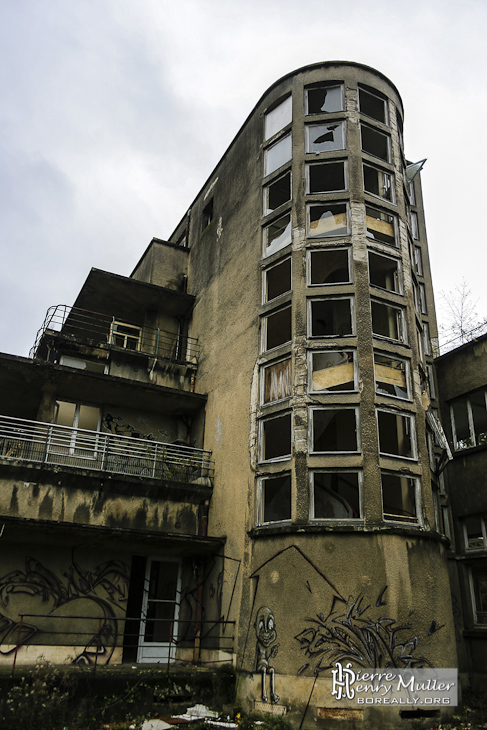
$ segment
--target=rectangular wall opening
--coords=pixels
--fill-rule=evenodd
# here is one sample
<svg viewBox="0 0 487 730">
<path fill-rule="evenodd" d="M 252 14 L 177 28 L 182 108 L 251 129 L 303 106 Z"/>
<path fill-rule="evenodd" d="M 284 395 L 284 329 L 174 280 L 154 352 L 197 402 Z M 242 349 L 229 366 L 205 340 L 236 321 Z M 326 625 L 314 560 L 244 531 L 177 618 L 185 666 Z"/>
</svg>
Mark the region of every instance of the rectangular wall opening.
<svg viewBox="0 0 487 730">
<path fill-rule="evenodd" d="M 291 358 L 263 367 L 263 382 L 262 403 L 265 404 L 282 400 L 291 396 L 292 388 L 292 373 Z"/>
<path fill-rule="evenodd" d="M 372 321 L 373 335 L 384 337 L 395 340 L 405 342 L 406 340 L 406 335 L 404 323 L 403 310 L 397 307 L 380 302 L 375 301 L 371 301 Z"/>
<path fill-rule="evenodd" d="M 261 460 L 265 461 L 290 457 L 291 453 L 291 435 L 292 431 L 291 422 L 291 414 L 287 413 L 280 416 L 278 416 L 261 421 Z"/>
<path fill-rule="evenodd" d="M 410 387 L 409 384 L 409 370 L 407 361 L 389 356 L 390 355 L 374 354 L 374 364 L 376 392 L 381 395 L 391 396 L 401 398 L 409 398 Z"/>
<path fill-rule="evenodd" d="M 305 129 L 306 137 L 306 153 L 318 153 L 345 149 L 345 129 L 344 122 L 335 122 L 325 124 L 307 125 Z"/>
<path fill-rule="evenodd" d="M 361 128 L 362 150 L 367 153 L 379 158 L 387 162 L 390 162 L 390 137 L 367 125 L 361 124 Z"/>
<path fill-rule="evenodd" d="M 354 351 L 349 351 L 328 350 L 326 351 L 310 351 L 311 388 L 309 389 L 313 392 L 328 391 L 354 391 L 357 387 L 356 369 L 354 363 Z"/>
<path fill-rule="evenodd" d="M 308 193 L 312 194 L 326 192 L 342 191 L 347 189 L 345 171 L 345 165 L 344 161 L 333 162 L 307 165 L 308 179 Z"/>
<path fill-rule="evenodd" d="M 260 498 L 261 503 L 259 521 L 261 523 L 277 522 L 286 521 L 291 519 L 291 479 L 290 475 L 284 475 L 273 477 L 261 479 L 260 484 L 261 493 Z"/>
<path fill-rule="evenodd" d="M 377 410 L 380 454 L 398 456 L 404 458 L 415 458 L 416 454 L 413 416 L 406 415 L 389 411 Z"/>
<path fill-rule="evenodd" d="M 360 506 L 359 474 L 355 472 L 321 472 L 315 471 L 311 473 L 312 485 L 312 498 L 311 502 L 312 512 L 311 519 L 360 519 Z"/>
<path fill-rule="evenodd" d="M 377 168 L 365 164 L 363 165 L 364 185 L 364 190 L 369 193 L 377 196 L 391 202 L 394 202 L 393 177 L 391 174 Z"/>
<path fill-rule="evenodd" d="M 343 111 L 343 85 L 335 85 L 333 86 L 326 86 L 306 89 L 306 114 L 314 114 Z"/>
<path fill-rule="evenodd" d="M 351 302 L 350 298 L 342 298 L 338 299 L 326 298 L 328 299 L 314 300 L 310 300 L 310 313 L 311 337 L 347 336 L 353 334 L 352 323 Z"/>
<path fill-rule="evenodd" d="M 394 218 L 393 216 L 370 206 L 366 206 L 366 221 L 367 237 L 372 239 L 392 246 L 396 246 Z"/>
<path fill-rule="evenodd" d="M 383 511 L 384 519 L 409 523 L 417 523 L 417 480 L 414 478 L 386 472 L 382 472 L 382 489 Z"/>
<path fill-rule="evenodd" d="M 307 206 L 307 235 L 311 237 L 321 237 L 344 236 L 349 234 L 347 215 L 347 208 L 346 204 L 324 204 L 311 205 Z"/>
<path fill-rule="evenodd" d="M 278 264 L 264 271 L 264 302 L 270 301 L 290 291 L 291 291 L 291 259 L 288 258 Z"/>
<path fill-rule="evenodd" d="M 357 425 L 357 414 L 354 408 L 342 408 L 314 409 L 311 410 L 312 432 L 312 453 L 343 452 L 352 452 L 357 451 L 358 446 Z"/>
<path fill-rule="evenodd" d="M 264 215 L 267 215 L 282 205 L 291 200 L 291 173 L 288 172 L 264 188 Z"/>
<path fill-rule="evenodd" d="M 393 292 L 401 293 L 400 264 L 398 260 L 369 251 L 368 255 L 369 267 L 369 279 L 371 285 Z"/>
<path fill-rule="evenodd" d="M 291 307 L 287 307 L 271 314 L 264 318 L 264 350 L 270 350 L 283 344 L 291 340 Z"/>
<path fill-rule="evenodd" d="M 351 283 L 349 260 L 349 249 L 323 249 L 321 250 L 311 251 L 309 255 L 310 269 L 310 273 L 309 282 L 311 286 L 320 285 L 342 283 Z"/>
</svg>

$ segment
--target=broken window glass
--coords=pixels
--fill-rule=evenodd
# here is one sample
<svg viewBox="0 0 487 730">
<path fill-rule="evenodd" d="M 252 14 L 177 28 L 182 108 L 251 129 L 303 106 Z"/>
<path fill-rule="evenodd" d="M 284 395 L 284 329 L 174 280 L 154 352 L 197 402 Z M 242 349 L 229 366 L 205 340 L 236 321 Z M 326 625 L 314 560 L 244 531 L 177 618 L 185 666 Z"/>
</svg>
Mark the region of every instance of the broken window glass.
<svg viewBox="0 0 487 730">
<path fill-rule="evenodd" d="M 352 391 L 357 389 L 357 378 L 353 351 L 328 350 L 326 351 L 312 351 L 309 353 L 310 363 L 310 388 L 311 392 L 332 391 Z"/>
<path fill-rule="evenodd" d="M 370 285 L 401 294 L 400 262 L 395 259 L 377 254 L 369 250 L 368 256 L 369 262 L 369 275 Z"/>
<path fill-rule="evenodd" d="M 346 204 L 325 204 L 307 205 L 307 235 L 311 237 L 323 237 L 344 236 L 349 234 L 347 215 L 347 208 Z"/>
<path fill-rule="evenodd" d="M 358 450 L 357 409 L 340 406 L 339 408 L 317 408 L 311 409 L 312 440 L 311 444 L 313 453 L 342 452 L 353 452 Z"/>
<path fill-rule="evenodd" d="M 487 444 L 487 421 L 486 392 L 482 390 L 472 394 L 470 396 L 461 398 L 453 402 L 450 406 L 455 450 L 459 450 L 463 449 Z"/>
<path fill-rule="evenodd" d="M 388 123 L 388 112 L 386 99 L 376 91 L 359 86 L 359 102 L 360 112 L 387 125 Z"/>
<path fill-rule="evenodd" d="M 311 519 L 359 519 L 361 515 L 360 504 L 359 476 L 358 472 L 321 472 L 315 471 L 311 473 L 312 482 Z"/>
<path fill-rule="evenodd" d="M 291 453 L 291 413 L 286 414 L 264 420 L 260 422 L 261 428 L 261 460 L 265 461 L 290 457 Z"/>
<path fill-rule="evenodd" d="M 345 165 L 344 161 L 336 161 L 332 162 L 307 165 L 307 171 L 308 193 L 313 194 L 315 193 L 341 191 L 347 189 L 345 170 Z"/>
<path fill-rule="evenodd" d="M 277 106 L 269 112 L 265 114 L 265 139 L 267 140 L 282 129 L 292 121 L 292 97 L 289 96 Z"/>
<path fill-rule="evenodd" d="M 291 243 L 292 239 L 291 218 L 291 214 L 289 213 L 280 217 L 264 228 L 264 257 L 270 256 Z"/>
<path fill-rule="evenodd" d="M 407 361 L 387 355 L 375 353 L 374 358 L 375 380 L 376 393 L 401 398 L 410 398 L 409 364 Z"/>
<path fill-rule="evenodd" d="M 263 347 L 264 351 L 272 349 L 281 345 L 291 340 L 291 306 L 279 310 L 265 317 L 263 321 L 264 343 Z"/>
<path fill-rule="evenodd" d="M 325 124 L 311 125 L 306 125 L 306 153 L 318 153 L 345 149 L 345 123 L 336 121 Z"/>
<path fill-rule="evenodd" d="M 407 523 L 414 523 L 418 521 L 417 516 L 417 498 L 418 480 L 415 478 L 381 471 L 382 483 L 383 516 L 385 520 L 401 521 Z"/>
<path fill-rule="evenodd" d="M 486 547 L 487 542 L 486 537 L 486 528 L 484 519 L 479 514 L 465 518 L 464 524 L 466 549 L 477 549 Z"/>
<path fill-rule="evenodd" d="M 292 388 L 292 379 L 291 358 L 263 367 L 263 374 L 262 385 L 263 389 L 261 402 L 265 404 L 279 401 L 291 396 Z"/>
<path fill-rule="evenodd" d="M 387 162 L 391 162 L 390 143 L 390 137 L 367 125 L 361 124 L 361 130 L 362 150 L 367 153 L 379 158 Z"/>
<path fill-rule="evenodd" d="M 291 477 L 288 473 L 287 475 L 265 478 L 261 479 L 260 484 L 261 493 L 260 500 L 261 501 L 260 510 L 259 523 L 265 523 L 286 521 L 291 519 Z"/>
<path fill-rule="evenodd" d="M 369 193 L 394 203 L 393 175 L 377 168 L 364 164 L 363 163 L 364 185 L 364 190 Z"/>
<path fill-rule="evenodd" d="M 487 624 L 487 570 L 484 564 L 480 566 L 475 566 L 471 568 L 471 573 L 474 602 L 475 623 L 483 625 Z"/>
<path fill-rule="evenodd" d="M 380 454 L 398 456 L 404 458 L 416 458 L 414 427 L 414 416 L 401 413 L 377 409 Z"/>
<path fill-rule="evenodd" d="M 291 160 L 292 156 L 292 141 L 291 134 L 289 134 L 265 150 L 264 157 L 264 176 L 268 175 L 279 168 L 287 162 Z"/>
<path fill-rule="evenodd" d="M 371 300 L 372 320 L 373 335 L 389 338 L 403 342 L 406 342 L 406 331 L 404 323 L 404 313 L 402 309 L 385 303 Z"/>
<path fill-rule="evenodd" d="M 367 237 L 372 239 L 389 245 L 396 246 L 395 227 L 395 221 L 394 216 L 375 208 L 366 205 L 366 219 Z"/>
<path fill-rule="evenodd" d="M 311 337 L 347 336 L 353 334 L 351 303 L 351 298 L 332 298 L 309 300 L 310 316 L 310 323 Z"/>
<path fill-rule="evenodd" d="M 270 301 L 290 291 L 291 289 L 291 258 L 287 258 L 271 268 L 264 271 L 264 302 Z"/>
<path fill-rule="evenodd" d="M 313 286 L 320 285 L 342 283 L 350 283 L 349 249 L 337 248 L 310 251 L 309 256 L 310 271 L 309 280 L 309 284 Z"/>
<path fill-rule="evenodd" d="M 264 188 L 264 215 L 267 215 L 282 205 L 291 200 L 291 173 L 289 172 L 274 181 Z"/>
<path fill-rule="evenodd" d="M 306 114 L 314 114 L 343 111 L 343 85 L 330 86 L 314 87 L 306 89 Z"/>
</svg>

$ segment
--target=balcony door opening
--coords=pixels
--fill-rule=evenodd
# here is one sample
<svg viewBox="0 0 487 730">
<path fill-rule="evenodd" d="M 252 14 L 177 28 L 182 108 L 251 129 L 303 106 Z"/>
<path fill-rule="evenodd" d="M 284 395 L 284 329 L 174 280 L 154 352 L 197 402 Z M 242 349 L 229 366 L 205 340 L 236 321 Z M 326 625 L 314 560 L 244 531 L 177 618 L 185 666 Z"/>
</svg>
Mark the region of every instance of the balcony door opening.
<svg viewBox="0 0 487 730">
<path fill-rule="evenodd" d="M 180 596 L 181 572 L 181 565 L 179 561 L 171 560 L 148 559 L 146 569 L 142 604 L 137 661 L 141 663 L 158 663 L 171 661 L 175 658 Z"/>
</svg>

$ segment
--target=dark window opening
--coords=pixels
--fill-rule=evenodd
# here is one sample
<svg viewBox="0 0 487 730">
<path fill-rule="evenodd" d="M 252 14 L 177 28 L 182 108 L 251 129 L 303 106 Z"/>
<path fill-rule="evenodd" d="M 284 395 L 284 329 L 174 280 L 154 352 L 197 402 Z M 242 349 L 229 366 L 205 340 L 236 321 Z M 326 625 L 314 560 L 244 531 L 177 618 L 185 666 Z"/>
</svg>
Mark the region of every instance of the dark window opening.
<svg viewBox="0 0 487 730">
<path fill-rule="evenodd" d="M 313 392 L 322 391 L 349 391 L 355 389 L 355 375 L 353 351 L 334 351 L 315 352 L 311 352 L 311 388 Z"/>
<path fill-rule="evenodd" d="M 484 537 L 485 523 L 483 518 L 478 515 L 466 517 L 464 522 L 466 539 L 466 549 L 482 549 L 486 546 Z"/>
<path fill-rule="evenodd" d="M 371 301 L 372 319 L 372 324 L 373 334 L 379 336 L 405 342 L 405 332 L 403 324 L 403 313 L 401 309 L 379 302 Z"/>
<path fill-rule="evenodd" d="M 291 519 L 291 478 L 289 474 L 283 476 L 270 478 L 261 480 L 262 500 L 262 522 L 266 523 L 271 522 L 285 521 Z"/>
<path fill-rule="evenodd" d="M 399 268 L 400 264 L 397 260 L 384 256 L 379 255 L 369 251 L 368 257 L 369 259 L 369 279 L 371 285 L 393 292 L 400 293 L 401 289 L 400 284 Z"/>
<path fill-rule="evenodd" d="M 365 125 L 361 125 L 362 150 L 367 153 L 377 157 L 387 162 L 390 162 L 390 138 L 386 135 L 372 128 Z"/>
<path fill-rule="evenodd" d="M 352 334 L 352 325 L 351 302 L 349 298 L 337 299 L 333 299 L 311 300 L 311 337 L 339 336 L 344 336 Z"/>
<path fill-rule="evenodd" d="M 287 414 L 263 421 L 262 424 L 262 440 L 261 451 L 263 461 L 291 456 L 291 413 Z"/>
<path fill-rule="evenodd" d="M 270 301 L 291 290 L 291 259 L 289 258 L 269 269 L 265 273 L 265 301 Z"/>
<path fill-rule="evenodd" d="M 308 192 L 311 194 L 315 193 L 339 191 L 346 189 L 345 174 L 345 166 L 343 161 L 338 162 L 308 165 L 308 171 L 309 175 L 308 180 Z"/>
<path fill-rule="evenodd" d="M 486 396 L 484 391 L 479 391 L 452 403 L 451 408 L 452 425 L 454 430 L 454 442 L 455 450 L 459 450 L 463 449 L 487 444 L 487 419 Z"/>
<path fill-rule="evenodd" d="M 364 88 L 359 87 L 359 104 L 361 113 L 362 113 L 385 124 L 389 123 L 388 122 L 387 105 L 386 100 L 382 98 L 375 93 L 370 92 Z"/>
<path fill-rule="evenodd" d="M 265 350 L 269 350 L 279 346 L 291 340 L 291 307 L 287 307 L 272 314 L 265 318 Z"/>
<path fill-rule="evenodd" d="M 357 451 L 357 426 L 355 409 L 341 407 L 337 409 L 316 409 L 312 410 L 312 446 L 313 452 L 350 452 Z"/>
<path fill-rule="evenodd" d="M 313 114 L 343 111 L 343 93 L 341 85 L 324 87 L 312 88 L 306 89 L 307 103 L 307 114 Z"/>
<path fill-rule="evenodd" d="M 314 519 L 355 519 L 360 518 L 359 475 L 353 472 L 313 472 L 313 513 Z"/>
<path fill-rule="evenodd" d="M 289 172 L 279 178 L 265 188 L 264 214 L 268 214 L 287 202 L 291 199 L 291 173 Z"/>
<path fill-rule="evenodd" d="M 213 197 L 205 207 L 203 211 L 202 218 L 202 230 L 205 230 L 209 226 L 213 219 Z"/>
<path fill-rule="evenodd" d="M 307 235 L 313 237 L 325 237 L 342 236 L 349 235 L 346 204 L 321 204 L 308 206 L 308 228 Z"/>
<path fill-rule="evenodd" d="M 384 520 L 390 520 L 401 521 L 407 523 L 417 522 L 416 491 L 416 479 L 410 477 L 382 472 L 382 492 L 383 510 Z"/>
<path fill-rule="evenodd" d="M 329 249 L 327 250 L 311 251 L 310 256 L 310 264 L 311 268 L 310 281 L 310 285 L 319 285 L 341 283 L 350 283 L 349 260 L 349 249 Z"/>
<path fill-rule="evenodd" d="M 396 245 L 394 221 L 394 217 L 391 215 L 369 206 L 366 206 L 366 220 L 367 236 L 374 240 L 394 246 Z"/>
<path fill-rule="evenodd" d="M 472 578 L 474 599 L 475 623 L 484 625 L 487 624 L 487 569 L 485 566 L 481 567 L 472 567 Z"/>
<path fill-rule="evenodd" d="M 365 191 L 389 201 L 394 202 L 392 183 L 392 175 L 376 168 L 363 164 L 364 182 L 364 187 Z"/>
<path fill-rule="evenodd" d="M 413 433 L 413 417 L 387 411 L 378 410 L 377 414 L 379 437 L 379 446 L 381 454 L 391 455 L 406 458 L 415 458 L 415 447 Z"/>
</svg>

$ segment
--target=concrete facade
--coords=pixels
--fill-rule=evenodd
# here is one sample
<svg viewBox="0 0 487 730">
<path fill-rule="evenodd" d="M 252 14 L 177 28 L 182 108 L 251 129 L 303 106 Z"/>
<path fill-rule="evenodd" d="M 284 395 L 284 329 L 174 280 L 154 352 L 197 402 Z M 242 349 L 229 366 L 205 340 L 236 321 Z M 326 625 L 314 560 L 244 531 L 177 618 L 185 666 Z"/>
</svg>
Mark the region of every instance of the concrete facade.
<svg viewBox="0 0 487 730">
<path fill-rule="evenodd" d="M 394 727 L 413 718 L 398 708 L 359 711 L 331 697 L 331 669 L 336 661 L 352 661 L 356 668 L 457 667 L 459 643 L 450 589 L 448 499 L 441 474 L 447 450 L 438 424 L 437 333 L 419 174 L 403 152 L 403 103 L 394 85 L 379 72 L 356 63 L 330 62 L 303 68 L 279 80 L 264 94 L 168 241 L 153 239 L 129 278 L 92 269 L 73 307 L 52 310 L 40 331 L 31 360 L 2 355 L 0 375 L 7 396 L 1 415 L 2 542 L 17 545 L 1 567 L 2 661 L 25 661 L 32 661 L 34 644 L 73 661 L 232 661 L 238 671 L 237 703 L 245 709 L 284 714 L 299 728 L 332 721 L 334 711 L 364 727 Z M 69 612 L 80 624 L 53 634 Z"/>
</svg>

